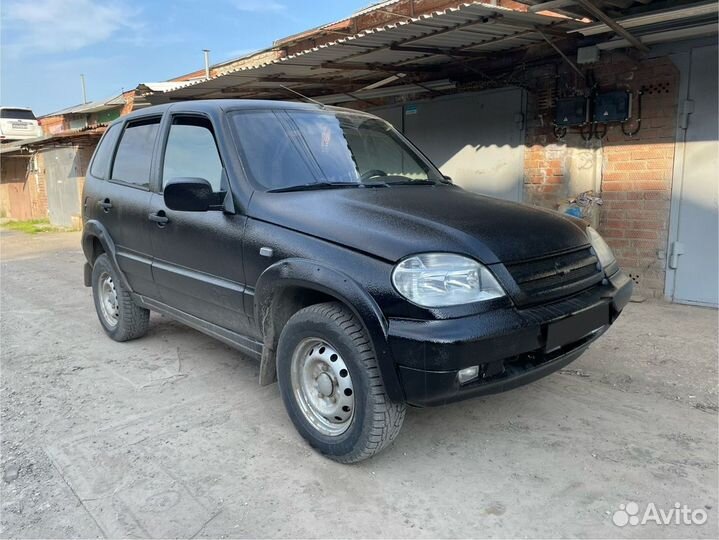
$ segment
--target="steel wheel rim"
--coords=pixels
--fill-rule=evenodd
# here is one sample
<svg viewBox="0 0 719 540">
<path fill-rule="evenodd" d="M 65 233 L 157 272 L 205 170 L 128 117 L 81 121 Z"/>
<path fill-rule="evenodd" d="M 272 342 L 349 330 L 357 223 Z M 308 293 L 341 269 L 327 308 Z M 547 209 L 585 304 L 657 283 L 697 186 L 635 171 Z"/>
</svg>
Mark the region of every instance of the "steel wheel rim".
<svg viewBox="0 0 719 540">
<path fill-rule="evenodd" d="M 317 431 L 328 436 L 338 436 L 346 432 L 353 420 L 355 407 L 354 390 L 349 370 L 341 356 L 333 346 L 319 338 L 306 338 L 300 342 L 294 350 L 291 362 L 291 381 L 292 391 L 304 417 Z"/>
<path fill-rule="evenodd" d="M 98 279 L 98 290 L 100 310 L 102 317 L 107 324 L 112 327 L 117 325 L 119 318 L 119 305 L 115 285 L 112 276 L 107 272 L 103 272 Z"/>
</svg>

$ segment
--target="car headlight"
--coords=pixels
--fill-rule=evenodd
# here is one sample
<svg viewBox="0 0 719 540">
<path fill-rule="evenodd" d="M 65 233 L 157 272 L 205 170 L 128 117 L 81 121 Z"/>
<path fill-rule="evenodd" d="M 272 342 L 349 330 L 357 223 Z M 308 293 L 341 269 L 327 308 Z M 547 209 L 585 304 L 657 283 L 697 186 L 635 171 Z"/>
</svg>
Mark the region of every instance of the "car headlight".
<svg viewBox="0 0 719 540">
<path fill-rule="evenodd" d="M 427 253 L 409 257 L 397 264 L 392 273 L 392 282 L 399 293 L 412 302 L 424 307 L 446 307 L 488 300 L 504 296 L 505 292 L 486 267 L 468 257 L 447 253 Z"/>
<path fill-rule="evenodd" d="M 617 261 L 610 247 L 597 231 L 591 227 L 587 227 L 586 231 L 592 246 L 594 249 L 601 265 L 603 269 L 607 269 L 611 265 Z"/>
</svg>

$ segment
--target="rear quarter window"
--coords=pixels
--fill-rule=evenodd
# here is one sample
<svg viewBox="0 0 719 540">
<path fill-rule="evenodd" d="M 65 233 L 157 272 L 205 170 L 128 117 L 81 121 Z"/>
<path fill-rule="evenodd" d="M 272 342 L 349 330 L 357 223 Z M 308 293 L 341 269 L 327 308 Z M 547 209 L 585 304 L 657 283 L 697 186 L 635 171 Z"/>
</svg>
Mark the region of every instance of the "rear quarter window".
<svg viewBox="0 0 719 540">
<path fill-rule="evenodd" d="M 110 126 L 102 138 L 94 154 L 90 171 L 92 176 L 102 179 L 108 178 L 109 168 L 120 131 L 119 125 L 115 124 Z"/>
</svg>

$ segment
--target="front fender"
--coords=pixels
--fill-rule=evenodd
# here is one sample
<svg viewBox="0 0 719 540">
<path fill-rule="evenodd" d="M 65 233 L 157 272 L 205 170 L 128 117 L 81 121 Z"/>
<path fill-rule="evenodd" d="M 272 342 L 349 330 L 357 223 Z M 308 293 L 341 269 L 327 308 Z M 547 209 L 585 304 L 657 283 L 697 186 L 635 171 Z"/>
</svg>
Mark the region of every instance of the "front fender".
<svg viewBox="0 0 719 540">
<path fill-rule="evenodd" d="M 108 256 L 115 270 L 120 277 L 123 287 L 127 290 L 131 292 L 133 291 L 119 265 L 117 260 L 115 244 L 105 226 L 96 220 L 88 220 L 84 225 L 82 235 L 82 248 L 87 261 L 93 263 L 93 248 L 94 238 L 99 241 L 104 251 Z"/>
<path fill-rule="evenodd" d="M 387 339 L 388 323 L 381 310 L 373 298 L 360 284 L 347 274 L 316 261 L 298 258 L 291 258 L 277 262 L 266 269 L 259 278 L 255 288 L 255 319 L 261 327 L 267 345 L 276 343 L 281 328 L 273 328 L 272 310 L 276 300 L 286 289 L 296 287 L 316 291 L 335 298 L 345 304 L 354 314 L 364 327 L 374 347 L 378 365 L 387 393 L 392 401 L 403 401 L 404 397 L 395 365 Z"/>
</svg>

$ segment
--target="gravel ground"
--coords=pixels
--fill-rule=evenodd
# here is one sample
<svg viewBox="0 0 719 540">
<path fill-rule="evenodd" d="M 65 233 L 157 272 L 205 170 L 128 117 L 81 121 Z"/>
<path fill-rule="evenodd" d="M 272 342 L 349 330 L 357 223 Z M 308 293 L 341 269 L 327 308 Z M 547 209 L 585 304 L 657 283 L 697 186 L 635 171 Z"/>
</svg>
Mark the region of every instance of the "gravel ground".
<svg viewBox="0 0 719 540">
<path fill-rule="evenodd" d="M 662 303 L 630 304 L 614 327 L 582 357 L 561 372 L 513 392 L 433 409 L 409 409 L 402 433 L 391 448 L 373 459 L 354 466 L 338 465 L 315 454 L 295 432 L 285 414 L 276 386 L 257 386 L 258 364 L 222 344 L 162 317 L 153 316 L 147 337 L 122 345 L 106 338 L 96 319 L 89 290 L 82 287 L 82 257 L 77 233 L 43 234 L 1 233 L 1 425 L 0 536 L 17 538 L 124 537 L 696 537 L 717 538 L 717 311 Z M 612 515 L 628 502 L 637 502 L 641 516 L 649 503 L 668 512 L 676 502 L 708 513 L 704 525 L 613 525 Z"/>
</svg>

